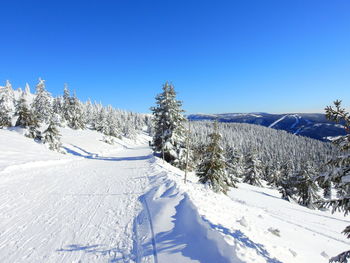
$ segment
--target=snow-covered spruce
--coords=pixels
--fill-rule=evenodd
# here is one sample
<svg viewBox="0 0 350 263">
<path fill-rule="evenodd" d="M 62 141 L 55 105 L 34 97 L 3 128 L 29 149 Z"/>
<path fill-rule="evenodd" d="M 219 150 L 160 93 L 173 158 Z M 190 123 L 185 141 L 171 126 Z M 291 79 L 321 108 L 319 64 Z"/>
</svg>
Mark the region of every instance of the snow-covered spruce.
<svg viewBox="0 0 350 263">
<path fill-rule="evenodd" d="M 214 132 L 209 135 L 210 141 L 205 149 L 205 153 L 204 157 L 202 161 L 197 168 L 196 173 L 201 183 L 206 184 L 216 192 L 222 192 L 226 194 L 229 186 L 236 187 L 233 180 L 228 181 L 228 175 L 226 169 L 226 164 L 225 159 L 223 155 L 223 150 L 220 145 L 222 137 L 217 130 L 217 122 L 214 122 Z"/>
<path fill-rule="evenodd" d="M 14 110 L 14 96 L 11 83 L 7 80 L 6 83 L 5 87 L 3 87 L 0 91 L 0 128 L 10 126 L 12 126 L 11 121 L 11 117 L 12 113 Z"/>
<path fill-rule="evenodd" d="M 326 107 L 326 116 L 327 118 L 336 122 L 344 121 L 344 126 L 348 134 L 337 139 L 334 142 L 341 150 L 343 152 L 328 162 L 329 172 L 322 174 L 322 180 L 331 183 L 333 183 L 337 191 L 337 198 L 323 201 L 321 205 L 328 207 L 332 207 L 332 212 L 338 211 L 343 212 L 346 216 L 350 211 L 350 133 L 350 118 L 349 113 L 345 111 L 345 109 L 341 107 L 341 101 L 338 100 L 334 102 L 335 109 L 330 106 Z M 347 263 L 350 258 L 350 250 L 340 254 L 337 256 L 330 259 L 330 262 L 334 262 Z M 350 238 L 350 226 L 348 226 L 341 232 L 349 238 Z"/>
<path fill-rule="evenodd" d="M 175 90 L 173 85 L 167 82 L 163 86 L 163 92 L 156 96 L 156 106 L 151 108 L 153 115 L 154 128 L 153 143 L 152 143 L 154 151 L 162 154 L 167 162 L 181 169 L 185 169 L 186 165 L 186 156 L 185 133 L 184 122 L 185 124 L 185 117 L 183 116 L 182 103 L 181 101 L 177 100 Z"/>
<path fill-rule="evenodd" d="M 49 149 L 51 150 L 60 152 L 61 150 L 62 145 L 60 139 L 61 136 L 58 129 L 58 117 L 54 115 L 51 119 L 49 125 L 45 131 L 43 133 L 43 143 L 49 145 Z"/>
<path fill-rule="evenodd" d="M 259 160 L 255 151 L 251 151 L 245 158 L 245 164 L 243 178 L 243 182 L 253 185 L 258 186 L 262 186 L 261 182 L 263 171 L 263 166 L 260 160 Z"/>
<path fill-rule="evenodd" d="M 34 100 L 32 103 L 32 109 L 33 113 L 38 120 L 40 122 L 47 123 L 49 122 L 53 112 L 52 109 L 52 98 L 49 92 L 48 93 L 45 87 L 45 80 L 39 78 L 39 82 L 36 87 L 36 92 Z"/>
</svg>

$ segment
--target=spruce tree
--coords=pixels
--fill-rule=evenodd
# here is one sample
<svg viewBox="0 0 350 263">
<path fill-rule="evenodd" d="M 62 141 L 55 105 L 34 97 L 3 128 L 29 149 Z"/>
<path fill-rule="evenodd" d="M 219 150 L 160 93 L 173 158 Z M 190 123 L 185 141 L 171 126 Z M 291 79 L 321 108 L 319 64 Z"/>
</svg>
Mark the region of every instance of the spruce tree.
<svg viewBox="0 0 350 263">
<path fill-rule="evenodd" d="M 156 96 L 156 106 L 151 108 L 153 114 L 154 130 L 153 143 L 152 143 L 154 151 L 163 154 L 165 160 L 175 166 L 181 169 L 185 169 L 186 165 L 186 156 L 185 133 L 184 125 L 185 121 L 183 114 L 184 111 L 181 108 L 182 102 L 176 99 L 176 93 L 173 85 L 166 82 L 163 86 L 163 92 Z"/>
<path fill-rule="evenodd" d="M 61 143 L 60 138 L 61 136 L 58 130 L 58 117 L 57 115 L 53 115 L 51 119 L 48 127 L 43 133 L 43 143 L 49 145 L 49 149 L 51 150 L 60 152 L 62 144 Z"/>
<path fill-rule="evenodd" d="M 337 191 L 337 198 L 323 201 L 321 206 L 328 207 L 332 207 L 332 212 L 338 211 L 343 212 L 346 216 L 350 211 L 350 137 L 350 118 L 349 113 L 345 111 L 345 109 L 341 107 L 341 101 L 338 100 L 333 103 L 335 107 L 329 106 L 325 107 L 326 113 L 326 117 L 330 120 L 337 122 L 343 122 L 345 128 L 348 134 L 339 138 L 333 142 L 338 146 L 342 153 L 328 162 L 330 169 L 327 173 L 323 174 L 323 180 L 333 183 L 333 184 Z M 342 253 L 337 256 L 330 259 L 330 262 L 334 262 L 347 263 L 350 258 L 350 250 Z M 341 232 L 349 238 L 350 238 L 350 226 L 348 226 Z"/>
<path fill-rule="evenodd" d="M 5 87 L 1 88 L 0 91 L 0 128 L 4 127 L 8 127 L 12 126 L 11 120 L 14 109 L 14 96 L 12 86 L 11 84 L 7 79 Z"/>
<path fill-rule="evenodd" d="M 63 101 L 62 110 L 64 119 L 68 122 L 70 122 L 71 118 L 70 105 L 70 93 L 67 84 L 64 84 Z"/>
<path fill-rule="evenodd" d="M 277 161 L 274 168 L 269 170 L 269 174 L 268 172 L 266 179 L 267 178 L 268 185 L 272 187 L 278 187 L 278 184 L 281 179 L 281 164 Z"/>
<path fill-rule="evenodd" d="M 68 109 L 68 113 L 69 119 L 67 120 L 68 122 L 68 126 L 73 129 L 84 129 L 85 127 L 85 119 L 83 106 L 74 93 L 72 97 L 70 97 L 69 102 Z"/>
<path fill-rule="evenodd" d="M 214 124 L 214 131 L 209 136 L 210 141 L 206 148 L 205 155 L 202 162 L 199 165 L 196 173 L 199 178 L 199 182 L 209 185 L 209 187 L 213 189 L 214 192 L 222 192 L 226 194 L 228 190 L 228 186 L 235 186 L 232 181 L 230 185 L 228 185 L 226 166 L 226 162 L 223 154 L 223 150 L 220 145 L 221 140 L 221 136 L 217 130 L 217 121 Z"/>
<path fill-rule="evenodd" d="M 110 106 L 108 106 L 107 109 L 105 124 L 108 128 L 106 133 L 104 134 L 114 137 L 118 137 L 120 136 L 120 132 L 118 122 L 114 109 Z M 129 125 L 124 125 L 127 126 Z"/>
<path fill-rule="evenodd" d="M 263 171 L 263 167 L 261 162 L 254 151 L 252 151 L 246 156 L 245 161 L 245 168 L 243 182 L 246 183 L 257 186 L 262 186 L 261 181 L 261 179 Z"/>
<path fill-rule="evenodd" d="M 52 110 L 51 97 L 50 93 L 46 91 L 45 84 L 45 80 L 40 79 L 39 77 L 39 82 L 36 87 L 36 95 L 32 104 L 32 108 L 33 112 L 40 123 L 41 122 L 48 123 L 50 120 L 52 114 Z"/>
<path fill-rule="evenodd" d="M 298 203 L 309 208 L 314 208 L 316 207 L 315 203 L 321 198 L 318 194 L 319 188 L 315 181 L 316 173 L 315 169 L 313 168 L 309 162 L 307 162 L 302 164 L 300 169 L 297 173 L 296 190 L 297 188 L 296 193 L 298 196 Z"/>
<path fill-rule="evenodd" d="M 278 189 L 282 196 L 282 199 L 289 201 L 294 200 L 294 195 L 296 194 L 296 190 L 295 183 L 296 182 L 295 173 L 292 168 L 291 165 L 290 161 L 285 161 L 281 166 L 279 180 L 278 178 L 277 185 Z"/>
<path fill-rule="evenodd" d="M 30 108 L 26 99 L 27 95 L 26 91 L 24 92 L 23 92 L 21 96 L 17 102 L 16 106 L 16 110 L 15 115 L 18 116 L 15 126 L 21 127 L 24 128 L 28 127 L 34 124 L 35 120 L 34 119 L 33 113 Z"/>
<path fill-rule="evenodd" d="M 11 125 L 11 111 L 10 111 L 8 106 L 4 97 L 0 97 L 0 128 L 6 127 L 10 127 Z"/>
<path fill-rule="evenodd" d="M 226 157 L 226 164 L 227 168 L 226 168 L 228 175 L 228 184 L 231 185 L 237 185 L 235 184 L 239 182 L 237 178 L 241 176 L 243 173 L 244 168 L 243 165 L 243 160 L 242 162 L 243 157 L 241 153 L 237 150 L 236 150 L 232 147 L 226 147 L 225 153 Z"/>
</svg>

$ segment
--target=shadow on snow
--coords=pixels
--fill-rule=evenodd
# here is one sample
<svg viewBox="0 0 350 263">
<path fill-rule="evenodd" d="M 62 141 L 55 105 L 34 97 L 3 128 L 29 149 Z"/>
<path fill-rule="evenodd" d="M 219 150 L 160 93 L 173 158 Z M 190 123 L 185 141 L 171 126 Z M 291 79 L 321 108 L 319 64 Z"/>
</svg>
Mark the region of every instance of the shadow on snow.
<svg viewBox="0 0 350 263">
<path fill-rule="evenodd" d="M 107 161 L 131 161 L 146 160 L 152 158 L 153 155 L 151 154 L 143 156 L 122 157 L 106 157 L 100 156 L 97 154 L 89 152 L 77 146 L 73 145 L 71 145 L 75 148 L 76 148 L 86 154 L 86 155 L 79 153 L 79 152 L 67 147 L 63 147 L 66 151 L 66 152 L 70 154 L 88 159 L 98 160 Z"/>
</svg>

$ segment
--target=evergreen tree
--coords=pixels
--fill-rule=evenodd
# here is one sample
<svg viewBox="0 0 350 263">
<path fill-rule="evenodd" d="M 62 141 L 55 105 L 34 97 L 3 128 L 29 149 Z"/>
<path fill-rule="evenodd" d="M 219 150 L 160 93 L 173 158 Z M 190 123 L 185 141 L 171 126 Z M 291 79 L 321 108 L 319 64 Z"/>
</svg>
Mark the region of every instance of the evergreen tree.
<svg viewBox="0 0 350 263">
<path fill-rule="evenodd" d="M 269 186 L 274 187 L 278 187 L 278 184 L 281 179 L 281 173 L 282 175 L 281 168 L 282 170 L 281 165 L 278 161 L 275 165 L 274 169 L 270 169 L 269 172 L 266 177 L 267 181 Z"/>
<path fill-rule="evenodd" d="M 153 113 L 154 129 L 153 143 L 152 143 L 154 151 L 162 153 L 166 161 L 181 169 L 186 167 L 185 159 L 186 155 L 185 134 L 184 124 L 185 120 L 183 113 L 184 111 L 181 109 L 182 103 L 176 99 L 176 93 L 173 85 L 167 82 L 163 86 L 163 92 L 156 96 L 156 106 L 151 108 Z"/>
<path fill-rule="evenodd" d="M 118 122 L 114 109 L 110 106 L 108 106 L 106 116 L 105 123 L 108 128 L 105 134 L 114 137 L 119 137 L 120 135 L 119 127 L 118 126 Z M 129 125 L 125 125 L 125 127 L 127 126 Z"/>
<path fill-rule="evenodd" d="M 38 129 L 40 128 L 39 123 L 34 114 L 31 115 L 32 119 L 28 128 L 28 130 L 25 135 L 26 137 L 31 138 L 38 142 L 40 142 L 42 139 L 42 135 L 40 130 Z"/>
<path fill-rule="evenodd" d="M 62 145 L 60 139 L 61 136 L 59 132 L 57 127 L 58 125 L 58 117 L 59 116 L 55 115 L 51 118 L 48 128 L 43 132 L 43 143 L 45 144 L 49 144 L 49 149 L 51 150 L 60 152 L 61 147 Z"/>
<path fill-rule="evenodd" d="M 237 178 L 241 176 L 243 173 L 244 168 L 243 165 L 243 157 L 241 153 L 233 148 L 234 147 L 226 147 L 225 156 L 226 154 L 226 168 L 228 175 L 228 184 L 231 185 L 237 185 L 235 184 L 239 182 Z"/>
<path fill-rule="evenodd" d="M 304 163 L 306 164 L 302 164 L 301 169 L 298 171 L 296 184 L 298 199 L 298 203 L 309 208 L 315 208 L 315 203 L 321 198 L 318 194 L 319 188 L 315 181 L 316 173 L 315 169 L 313 168 L 309 162 Z"/>
<path fill-rule="evenodd" d="M 39 122 L 45 122 L 45 123 L 49 122 L 52 114 L 51 95 L 46 91 L 45 84 L 45 80 L 40 79 L 39 77 L 39 82 L 36 87 L 36 95 L 32 104 L 32 110 Z"/>
<path fill-rule="evenodd" d="M 95 125 L 94 123 L 95 128 L 97 131 L 102 133 L 106 135 L 109 135 L 110 132 L 109 127 L 107 120 L 107 112 L 105 108 L 103 107 L 101 107 L 97 115 L 96 116 Z"/>
<path fill-rule="evenodd" d="M 64 84 L 63 101 L 62 110 L 64 119 L 68 122 L 71 120 L 70 103 L 70 93 L 67 84 Z"/>
<path fill-rule="evenodd" d="M 69 99 L 68 112 L 69 119 L 67 120 L 68 122 L 68 126 L 73 129 L 84 129 L 85 127 L 85 122 L 84 111 L 82 103 L 78 100 L 75 94 Z"/>
<path fill-rule="evenodd" d="M 11 111 L 10 111 L 8 106 L 4 97 L 0 97 L 0 128 L 6 127 L 10 127 L 11 125 Z"/>
<path fill-rule="evenodd" d="M 11 84 L 7 79 L 5 87 L 0 89 L 0 128 L 4 127 L 8 127 L 12 126 L 11 120 L 14 109 L 14 96 L 12 86 Z"/>
<path fill-rule="evenodd" d="M 280 176 L 278 182 L 277 180 L 277 185 L 278 189 L 281 194 L 283 199 L 287 201 L 293 200 L 296 193 L 296 189 L 295 184 L 296 180 L 294 171 L 293 170 L 289 161 L 287 161 L 282 164 L 280 171 Z"/>
<path fill-rule="evenodd" d="M 16 105 L 16 110 L 15 115 L 18 116 L 15 126 L 18 126 L 24 128 L 28 127 L 32 125 L 35 125 L 35 119 L 31 110 L 27 102 L 27 98 L 26 100 L 27 95 L 26 91 L 24 92 L 23 92 Z"/>
<path fill-rule="evenodd" d="M 222 192 L 226 194 L 228 190 L 228 186 L 235 186 L 232 181 L 230 185 L 228 185 L 225 157 L 223 155 L 223 150 L 220 145 L 221 137 L 217 130 L 217 124 L 215 121 L 214 126 L 214 132 L 209 135 L 210 142 L 206 148 L 206 153 L 203 160 L 198 167 L 196 173 L 201 183 L 209 185 L 215 192 Z"/>
<path fill-rule="evenodd" d="M 246 183 L 257 186 L 262 186 L 261 181 L 261 179 L 263 171 L 263 167 L 261 161 L 259 160 L 255 151 L 252 151 L 246 156 L 245 161 L 245 168 L 243 182 Z"/>
<path fill-rule="evenodd" d="M 327 207 L 332 207 L 332 212 L 338 211 L 343 212 L 346 216 L 350 211 L 350 137 L 350 118 L 349 113 L 345 111 L 345 109 L 341 107 L 341 101 L 334 101 L 335 108 L 330 106 L 326 107 L 326 117 L 330 120 L 337 122 L 343 122 L 346 130 L 348 134 L 337 139 L 334 142 L 340 149 L 343 153 L 329 161 L 328 165 L 331 169 L 326 173 L 322 175 L 324 180 L 333 183 L 337 191 L 337 198 L 335 199 L 325 200 L 321 205 Z M 330 259 L 330 262 L 334 262 L 347 263 L 350 258 L 350 250 L 342 253 L 337 256 Z M 341 232 L 350 238 L 350 226 L 348 226 Z"/>
</svg>

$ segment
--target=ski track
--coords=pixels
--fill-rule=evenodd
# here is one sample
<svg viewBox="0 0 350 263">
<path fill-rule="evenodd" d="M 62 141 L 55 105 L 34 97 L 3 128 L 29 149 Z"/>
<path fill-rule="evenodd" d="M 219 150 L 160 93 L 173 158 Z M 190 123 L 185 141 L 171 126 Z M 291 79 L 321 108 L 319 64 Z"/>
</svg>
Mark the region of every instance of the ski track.
<svg viewBox="0 0 350 263">
<path fill-rule="evenodd" d="M 285 119 L 288 115 L 285 115 L 283 116 L 268 126 L 270 128 L 271 128 L 277 124 L 278 123 Z"/>
<path fill-rule="evenodd" d="M 77 159 L 73 162 L 54 164 L 43 167 L 37 166 L 33 169 L 25 169 L 21 167 L 19 175 L 10 170 L 6 171 L 7 180 L 0 182 L 0 262 L 135 262 L 134 247 L 134 218 L 142 211 L 143 207 L 138 198 L 149 188 L 149 178 L 151 152 L 148 147 L 137 147 L 130 149 L 125 149 L 109 157 L 117 157 L 117 161 L 86 159 Z M 16 175 L 11 177 L 11 171 Z"/>
</svg>

